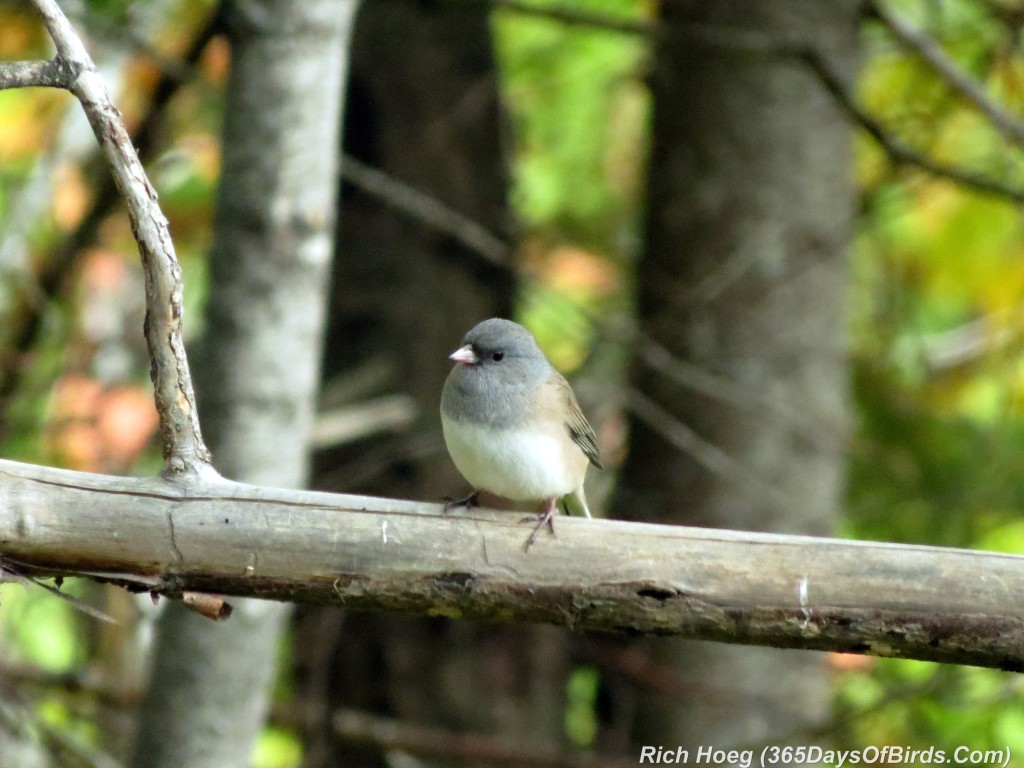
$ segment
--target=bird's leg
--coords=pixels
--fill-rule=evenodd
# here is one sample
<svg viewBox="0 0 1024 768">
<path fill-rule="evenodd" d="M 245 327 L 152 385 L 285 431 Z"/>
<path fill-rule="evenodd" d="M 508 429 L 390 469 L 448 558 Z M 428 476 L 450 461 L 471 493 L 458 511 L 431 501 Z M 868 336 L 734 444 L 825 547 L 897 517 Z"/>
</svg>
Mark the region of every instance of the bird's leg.
<svg viewBox="0 0 1024 768">
<path fill-rule="evenodd" d="M 539 532 L 546 524 L 554 537 L 555 533 L 553 520 L 557 510 L 557 498 L 553 498 L 547 502 L 547 506 L 544 512 L 540 513 L 537 523 L 533 529 L 525 544 L 524 551 L 528 551 L 530 547 L 534 542 Z M 535 518 L 525 518 L 524 520 L 537 519 Z"/>
<path fill-rule="evenodd" d="M 479 501 L 480 491 L 474 491 L 463 499 L 455 500 L 447 499 L 444 505 L 443 511 L 445 514 L 458 507 L 462 507 L 471 508 L 479 505 Z"/>
</svg>

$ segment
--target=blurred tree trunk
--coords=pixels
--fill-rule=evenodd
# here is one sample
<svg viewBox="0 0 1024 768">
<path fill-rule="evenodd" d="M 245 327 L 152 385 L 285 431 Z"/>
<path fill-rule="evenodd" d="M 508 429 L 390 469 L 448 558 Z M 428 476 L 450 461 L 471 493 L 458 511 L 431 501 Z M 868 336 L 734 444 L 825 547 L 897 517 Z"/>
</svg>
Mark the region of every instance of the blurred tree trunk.
<svg viewBox="0 0 1024 768">
<path fill-rule="evenodd" d="M 324 372 L 328 405 L 398 392 L 411 397 L 417 408 L 413 425 L 396 433 L 324 451 L 316 461 L 318 487 L 433 500 L 467 490 L 444 450 L 438 414 L 441 388 L 452 363 L 446 358 L 473 324 L 489 316 L 510 314 L 516 284 L 511 265 L 496 266 L 431 223 L 423 222 L 347 184 L 343 189 L 337 248 L 347 256 L 335 265 Z M 557 737 L 560 730 L 565 634 L 551 627 L 482 627 L 466 622 L 309 609 L 300 612 L 296 642 L 297 690 L 324 725 L 307 741 L 306 768 L 341 765 L 351 768 L 386 764 L 378 750 L 339 743 L 331 737 L 330 712 L 344 706 L 448 728 Z M 375 0 L 362 6 L 354 32 L 344 148 L 356 159 L 426 193 L 511 241 L 513 228 L 507 204 L 508 173 L 501 146 L 501 114 L 487 12 L 483 8 L 396 0 Z"/>
<path fill-rule="evenodd" d="M 357 0 L 323 0 L 284 4 L 266 0 L 236 0 L 226 15 L 232 46 L 232 66 L 226 93 L 222 173 L 218 198 L 204 342 L 194 368 L 204 431 L 218 470 L 229 478 L 273 486 L 300 487 L 308 475 L 307 449 L 318 382 L 336 192 L 336 156 L 348 34 Z M 143 705 L 133 766 L 223 768 L 249 766 L 253 746 L 265 718 L 279 635 L 290 610 L 284 604 L 237 600 L 231 621 L 215 623 L 170 602 L 159 621 L 150 686 Z"/>
<path fill-rule="evenodd" d="M 790 58 L 745 54 L 701 45 L 686 35 L 687 25 L 710 25 L 727 41 L 732 30 L 780 41 L 796 39 L 821 51 L 844 76 L 853 76 L 856 46 L 856 3 L 845 0 L 744 0 L 739 2 L 672 1 L 661 6 L 670 33 L 658 46 L 653 76 L 653 142 L 649 168 L 646 242 L 638 276 L 641 330 L 677 357 L 749 390 L 751 403 L 732 403 L 698 394 L 639 361 L 633 373 L 631 449 L 614 498 L 614 517 L 739 529 L 829 534 L 842 505 L 844 479 L 844 441 L 849 413 L 844 307 L 853 200 L 850 129 L 811 73 Z M 830 682 L 823 655 L 660 640 L 646 647 L 677 681 L 673 692 L 631 699 L 620 689 L 617 712 L 605 713 L 613 721 L 626 717 L 633 744 L 735 746 L 785 738 L 822 721 L 829 713 Z M 732 457 L 716 471 L 669 442 L 665 426 L 671 417 Z"/>
</svg>

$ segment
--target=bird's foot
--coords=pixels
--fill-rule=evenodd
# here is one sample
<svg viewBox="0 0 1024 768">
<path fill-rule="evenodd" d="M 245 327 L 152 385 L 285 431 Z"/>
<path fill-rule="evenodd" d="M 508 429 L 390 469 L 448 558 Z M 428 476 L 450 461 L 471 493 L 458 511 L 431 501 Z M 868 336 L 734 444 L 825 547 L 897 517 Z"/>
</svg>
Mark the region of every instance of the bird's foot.
<svg viewBox="0 0 1024 768">
<path fill-rule="evenodd" d="M 532 521 L 536 520 L 536 524 L 526 542 L 524 548 L 524 552 L 527 552 L 536 539 L 540 531 L 547 525 L 552 535 L 555 536 L 554 519 L 557 508 L 557 499 L 552 499 L 548 504 L 546 510 L 537 516 L 530 516 L 525 518 L 520 522 Z"/>
<path fill-rule="evenodd" d="M 474 491 L 463 499 L 455 500 L 446 498 L 443 510 L 445 514 L 456 508 L 461 507 L 471 508 L 479 506 L 479 501 L 480 491 Z"/>
</svg>

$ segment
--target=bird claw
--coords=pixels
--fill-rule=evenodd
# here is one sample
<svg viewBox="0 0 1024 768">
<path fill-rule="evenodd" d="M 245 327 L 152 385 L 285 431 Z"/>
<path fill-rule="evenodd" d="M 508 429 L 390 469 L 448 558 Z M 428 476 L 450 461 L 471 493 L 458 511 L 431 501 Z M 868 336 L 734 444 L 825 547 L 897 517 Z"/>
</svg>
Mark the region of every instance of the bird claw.
<svg viewBox="0 0 1024 768">
<path fill-rule="evenodd" d="M 457 500 L 446 498 L 442 513 L 447 514 L 452 510 L 459 507 L 473 508 L 479 505 L 479 491 L 475 491 L 464 498 Z"/>
<path fill-rule="evenodd" d="M 529 516 L 524 518 L 519 522 L 537 521 L 524 545 L 524 552 L 527 552 L 536 539 L 540 531 L 547 525 L 552 535 L 555 536 L 554 517 L 556 510 L 556 503 L 551 503 L 545 511 L 538 516 Z"/>
</svg>

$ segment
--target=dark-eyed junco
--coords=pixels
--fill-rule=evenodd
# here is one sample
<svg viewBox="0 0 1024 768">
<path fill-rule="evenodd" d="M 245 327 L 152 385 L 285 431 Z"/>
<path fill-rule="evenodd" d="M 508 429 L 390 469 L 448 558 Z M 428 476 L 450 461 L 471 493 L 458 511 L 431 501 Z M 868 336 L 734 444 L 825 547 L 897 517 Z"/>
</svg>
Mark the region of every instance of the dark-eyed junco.
<svg viewBox="0 0 1024 768">
<path fill-rule="evenodd" d="M 457 468 L 476 491 L 462 503 L 474 503 L 479 492 L 486 491 L 517 502 L 546 502 L 546 507 L 526 543 L 527 550 L 546 523 L 554 534 L 553 518 L 558 500 L 564 497 L 570 510 L 591 517 L 582 488 L 588 462 L 602 469 L 594 432 L 581 411 L 568 381 L 552 367 L 529 330 L 507 319 L 493 318 L 479 323 L 465 335 L 463 346 L 449 356 L 457 363 L 447 378 L 442 394 L 441 417 L 446 446 Z"/>
</svg>

